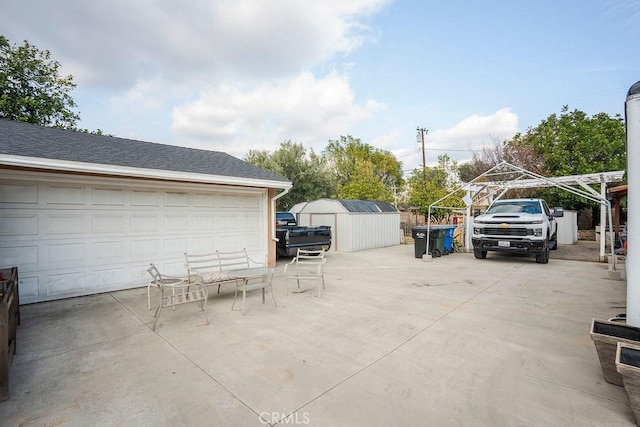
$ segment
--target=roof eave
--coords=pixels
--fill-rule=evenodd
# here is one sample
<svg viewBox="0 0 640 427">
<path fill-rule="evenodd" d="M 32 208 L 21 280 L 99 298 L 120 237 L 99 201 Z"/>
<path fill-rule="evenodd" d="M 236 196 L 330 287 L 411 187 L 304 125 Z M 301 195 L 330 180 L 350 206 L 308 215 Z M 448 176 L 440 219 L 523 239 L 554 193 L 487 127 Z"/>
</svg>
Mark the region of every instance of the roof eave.
<svg viewBox="0 0 640 427">
<path fill-rule="evenodd" d="M 288 189 L 292 188 L 292 183 L 288 181 L 266 180 L 262 179 L 206 174 L 130 167 L 49 159 L 10 155 L 0 155 L 0 165 L 29 168 L 48 169 L 57 171 L 102 174 L 126 177 L 192 182 L 227 185 L 282 189 Z"/>
</svg>

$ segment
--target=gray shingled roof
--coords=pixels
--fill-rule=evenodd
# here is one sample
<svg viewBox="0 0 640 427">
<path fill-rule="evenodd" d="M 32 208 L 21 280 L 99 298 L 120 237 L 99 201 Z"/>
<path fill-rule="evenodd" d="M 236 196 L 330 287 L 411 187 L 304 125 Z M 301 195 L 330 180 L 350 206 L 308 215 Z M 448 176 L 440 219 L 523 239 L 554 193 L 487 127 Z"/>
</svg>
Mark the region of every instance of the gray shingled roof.
<svg viewBox="0 0 640 427">
<path fill-rule="evenodd" d="M 284 182 L 290 181 L 223 152 L 203 150 L 85 133 L 41 126 L 22 122 L 0 119 L 0 154 L 109 165 L 214 175 Z"/>
<path fill-rule="evenodd" d="M 372 201 L 349 199 L 336 199 L 350 212 L 399 212 L 396 208 L 392 203 L 380 201 Z"/>
</svg>

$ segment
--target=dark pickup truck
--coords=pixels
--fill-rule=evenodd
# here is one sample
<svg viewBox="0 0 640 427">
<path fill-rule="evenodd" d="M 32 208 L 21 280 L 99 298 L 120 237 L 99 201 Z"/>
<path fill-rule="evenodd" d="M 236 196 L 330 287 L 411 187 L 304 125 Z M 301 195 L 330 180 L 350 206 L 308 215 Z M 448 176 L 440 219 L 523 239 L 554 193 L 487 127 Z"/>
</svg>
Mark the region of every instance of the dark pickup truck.
<svg viewBox="0 0 640 427">
<path fill-rule="evenodd" d="M 279 240 L 276 244 L 277 256 L 295 256 L 298 248 L 310 250 L 328 250 L 331 246 L 331 226 L 322 226 L 312 227 L 298 226 L 295 216 L 289 212 L 276 212 L 276 236 Z"/>
</svg>

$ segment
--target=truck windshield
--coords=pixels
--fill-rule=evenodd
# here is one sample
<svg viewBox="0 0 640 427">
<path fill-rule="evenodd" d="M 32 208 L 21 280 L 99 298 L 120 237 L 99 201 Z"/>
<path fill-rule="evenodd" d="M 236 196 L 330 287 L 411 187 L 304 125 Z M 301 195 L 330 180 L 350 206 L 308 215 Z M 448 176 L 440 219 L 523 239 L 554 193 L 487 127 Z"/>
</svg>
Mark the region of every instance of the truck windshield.
<svg viewBox="0 0 640 427">
<path fill-rule="evenodd" d="M 494 204 L 487 210 L 486 214 L 507 213 L 519 213 L 538 214 L 542 213 L 539 202 L 534 201 L 508 201 L 510 202 L 498 203 L 500 202 Z"/>
</svg>

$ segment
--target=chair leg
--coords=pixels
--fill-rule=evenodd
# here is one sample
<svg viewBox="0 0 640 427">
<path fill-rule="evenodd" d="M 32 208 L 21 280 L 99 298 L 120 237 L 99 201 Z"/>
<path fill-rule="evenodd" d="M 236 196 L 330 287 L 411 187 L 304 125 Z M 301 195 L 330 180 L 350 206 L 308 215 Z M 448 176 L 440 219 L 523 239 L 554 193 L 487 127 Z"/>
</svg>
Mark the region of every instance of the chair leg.
<svg viewBox="0 0 640 427">
<path fill-rule="evenodd" d="M 234 300 L 233 301 L 231 310 L 233 311 L 238 294 L 238 287 L 236 282 L 236 287 L 234 296 Z"/>
<path fill-rule="evenodd" d="M 205 320 L 206 318 L 206 323 L 207 325 L 210 324 L 207 314 L 206 310 L 207 298 L 206 298 L 201 301 L 201 307 L 203 312 L 204 310 Z"/>
<path fill-rule="evenodd" d="M 151 283 L 150 283 L 147 288 L 148 304 L 148 310 L 151 310 L 150 295 L 150 291 Z"/>
<path fill-rule="evenodd" d="M 242 305 L 242 315 L 245 315 L 246 309 L 246 287 L 247 283 L 245 282 L 243 286 L 243 290 Z"/>
<path fill-rule="evenodd" d="M 272 287 L 271 283 L 269 287 L 269 289 L 272 297 L 273 303 L 274 301 L 274 306 L 277 307 L 277 302 L 276 302 L 274 293 Z"/>
<path fill-rule="evenodd" d="M 158 307 L 156 310 L 154 322 L 152 328 L 153 331 L 155 331 L 156 324 L 158 320 L 162 306 L 162 299 L 159 304 Z"/>
</svg>

